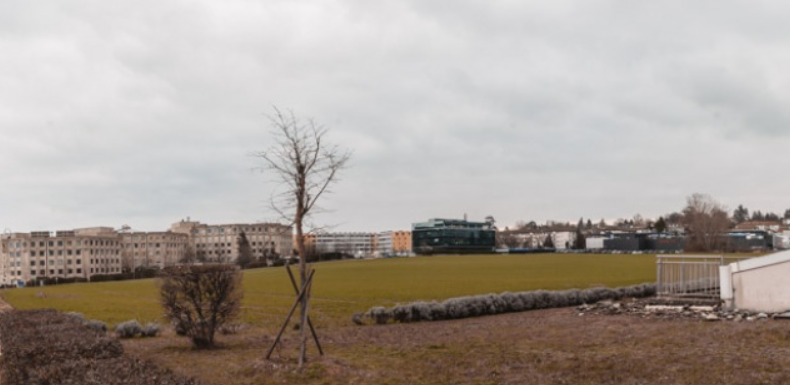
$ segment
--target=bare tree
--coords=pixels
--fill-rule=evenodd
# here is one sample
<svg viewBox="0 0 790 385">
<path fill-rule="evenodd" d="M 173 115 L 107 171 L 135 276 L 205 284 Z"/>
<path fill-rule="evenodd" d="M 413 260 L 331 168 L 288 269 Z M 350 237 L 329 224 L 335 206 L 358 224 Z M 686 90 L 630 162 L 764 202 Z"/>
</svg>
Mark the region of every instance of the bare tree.
<svg viewBox="0 0 790 385">
<path fill-rule="evenodd" d="M 690 251 L 710 251 L 724 248 L 724 234 L 729 226 L 729 221 L 727 208 L 707 194 L 703 194 L 695 193 L 687 198 L 687 204 L 683 211 L 683 223 L 689 232 L 687 240 L 687 249 Z"/>
<path fill-rule="evenodd" d="M 227 264 L 198 265 L 187 265 L 168 267 L 161 272 L 160 293 L 160 298 L 167 318 L 175 325 L 177 332 L 189 336 L 196 348 L 209 348 L 214 346 L 214 334 L 224 324 L 234 319 L 239 313 L 243 294 L 241 284 L 241 272 L 236 266 Z"/>
<path fill-rule="evenodd" d="M 327 130 L 310 119 L 303 121 L 297 118 L 291 110 L 285 113 L 275 107 L 273 116 L 269 116 L 276 139 L 274 145 L 265 151 L 255 154 L 264 161 L 264 170 L 272 173 L 278 180 L 282 190 L 272 195 L 272 207 L 280 216 L 294 227 L 296 232 L 295 237 L 299 260 L 299 273 L 300 283 L 304 288 L 308 275 L 305 240 L 307 222 L 318 210 L 317 202 L 337 180 L 338 172 L 347 166 L 351 153 L 327 142 L 325 138 Z M 303 295 L 300 302 L 300 344 L 299 367 L 303 366 L 306 356 L 307 336 L 306 332 L 309 295 Z"/>
</svg>

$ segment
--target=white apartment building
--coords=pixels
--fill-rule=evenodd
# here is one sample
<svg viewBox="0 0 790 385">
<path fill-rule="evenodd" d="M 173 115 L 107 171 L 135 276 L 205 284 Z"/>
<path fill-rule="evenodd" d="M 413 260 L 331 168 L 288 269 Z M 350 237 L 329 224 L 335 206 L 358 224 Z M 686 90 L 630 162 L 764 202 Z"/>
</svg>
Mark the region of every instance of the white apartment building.
<svg viewBox="0 0 790 385">
<path fill-rule="evenodd" d="M 341 232 L 337 233 L 318 233 L 314 234 L 315 242 L 315 249 L 318 254 L 337 252 L 349 254 L 357 258 L 368 257 L 373 256 L 376 251 L 376 234 L 364 232 Z"/>
</svg>

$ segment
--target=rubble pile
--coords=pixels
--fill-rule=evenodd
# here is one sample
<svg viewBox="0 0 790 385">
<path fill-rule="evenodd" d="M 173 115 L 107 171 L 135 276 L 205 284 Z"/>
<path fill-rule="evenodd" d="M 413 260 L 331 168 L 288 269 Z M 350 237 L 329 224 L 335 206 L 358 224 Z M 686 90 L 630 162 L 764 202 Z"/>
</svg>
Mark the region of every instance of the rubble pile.
<svg viewBox="0 0 790 385">
<path fill-rule="evenodd" d="M 620 301 L 606 300 L 591 304 L 583 304 L 575 308 L 579 316 L 584 316 L 589 314 L 612 315 L 625 315 L 659 319 L 677 319 L 698 320 L 710 322 L 720 321 L 743 322 L 748 322 L 772 320 L 790 320 L 790 312 L 772 313 L 759 313 L 736 309 L 732 310 L 725 309 L 718 304 L 697 304 L 659 303 L 655 301 L 640 299 L 627 299 Z"/>
</svg>

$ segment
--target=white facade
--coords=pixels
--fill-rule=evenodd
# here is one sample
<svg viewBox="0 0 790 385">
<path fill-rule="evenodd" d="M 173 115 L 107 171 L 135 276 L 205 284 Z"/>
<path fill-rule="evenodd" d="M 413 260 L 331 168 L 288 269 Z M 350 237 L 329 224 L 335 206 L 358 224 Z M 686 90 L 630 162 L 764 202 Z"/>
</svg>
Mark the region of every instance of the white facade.
<svg viewBox="0 0 790 385">
<path fill-rule="evenodd" d="M 790 310 L 790 280 L 786 277 L 790 277 L 790 251 L 784 251 L 762 257 L 745 260 L 720 267 L 721 298 L 730 309 L 734 308 L 759 312 L 782 312 Z"/>
<path fill-rule="evenodd" d="M 604 240 L 609 238 L 601 237 L 589 237 L 584 241 L 586 242 L 585 247 L 587 249 L 594 250 L 599 249 L 603 249 L 604 247 Z"/>
<path fill-rule="evenodd" d="M 346 253 L 358 258 L 373 256 L 376 251 L 375 242 L 376 236 L 374 233 L 356 232 L 342 232 L 340 233 L 319 233 L 315 234 L 315 242 L 316 252 L 320 254 L 333 252 Z"/>
<path fill-rule="evenodd" d="M 394 255 L 393 231 L 385 231 L 378 233 L 377 238 L 377 245 L 376 256 L 381 256 Z"/>
<path fill-rule="evenodd" d="M 783 250 L 790 249 L 790 232 L 787 231 L 780 234 L 774 234 L 773 239 L 773 245 L 774 249 Z"/>
<path fill-rule="evenodd" d="M 573 244 L 576 238 L 575 232 L 564 231 L 566 232 L 552 232 L 552 238 L 553 242 L 556 249 L 561 250 L 571 248 L 573 247 Z"/>
</svg>

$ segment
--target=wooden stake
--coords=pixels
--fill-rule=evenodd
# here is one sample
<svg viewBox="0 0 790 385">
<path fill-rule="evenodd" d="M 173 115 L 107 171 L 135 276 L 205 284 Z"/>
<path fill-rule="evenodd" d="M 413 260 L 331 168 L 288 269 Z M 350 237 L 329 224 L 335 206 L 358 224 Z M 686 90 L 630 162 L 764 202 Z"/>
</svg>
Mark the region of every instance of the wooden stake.
<svg viewBox="0 0 790 385">
<path fill-rule="evenodd" d="M 312 322 L 308 314 L 307 323 L 309 327 L 314 340 L 318 350 L 321 356 L 325 355 L 324 354 L 322 347 L 320 343 Z M 299 294 L 299 290 L 292 272 L 290 268 L 290 265 L 286 265 L 287 271 L 294 290 L 296 294 Z M 310 289 L 312 287 L 310 284 Z M 312 269 L 311 274 L 313 270 Z"/>
<path fill-rule="evenodd" d="M 310 273 L 307 279 L 304 283 L 301 290 L 288 315 L 273 344 L 266 355 L 266 360 L 270 359 L 272 353 L 275 348 L 279 342 L 287 326 L 297 307 L 300 303 L 302 299 L 306 294 L 306 290 L 312 279 L 315 272 L 313 269 Z"/>
</svg>

